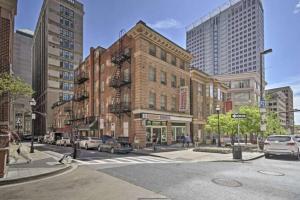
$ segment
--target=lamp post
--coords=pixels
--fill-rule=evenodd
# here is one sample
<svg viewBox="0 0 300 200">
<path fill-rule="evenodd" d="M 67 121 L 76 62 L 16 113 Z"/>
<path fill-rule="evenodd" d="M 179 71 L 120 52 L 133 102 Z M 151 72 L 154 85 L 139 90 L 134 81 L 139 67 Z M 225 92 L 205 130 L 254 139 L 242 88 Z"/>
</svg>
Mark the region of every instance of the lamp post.
<svg viewBox="0 0 300 200">
<path fill-rule="evenodd" d="M 32 120 L 31 131 L 32 131 L 31 144 L 30 153 L 34 153 L 34 145 L 33 147 L 34 139 L 34 124 L 35 114 L 33 113 L 34 109 L 34 107 L 36 104 L 36 102 L 34 98 L 32 98 L 30 102 L 28 103 L 30 103 L 32 112 L 31 111 L 32 115 L 31 113 Z"/>
<path fill-rule="evenodd" d="M 19 130 L 21 122 L 19 117 L 18 119 L 17 117 L 16 125 L 17 123 L 17 133 L 20 138 L 20 135 Z"/>
<path fill-rule="evenodd" d="M 218 117 L 218 147 L 221 147 L 221 142 L 220 139 L 221 141 L 220 130 L 220 122 L 219 124 L 220 118 L 220 106 L 218 105 L 216 106 L 216 110 Z"/>
<path fill-rule="evenodd" d="M 261 125 L 260 128 L 261 132 L 265 131 L 265 111 L 266 113 L 265 106 L 264 94 L 263 81 L 263 62 L 262 64 L 263 59 L 263 55 L 267 54 L 272 52 L 272 49 L 268 49 L 261 52 L 260 53 L 260 118 L 261 116 L 260 121 Z"/>
</svg>

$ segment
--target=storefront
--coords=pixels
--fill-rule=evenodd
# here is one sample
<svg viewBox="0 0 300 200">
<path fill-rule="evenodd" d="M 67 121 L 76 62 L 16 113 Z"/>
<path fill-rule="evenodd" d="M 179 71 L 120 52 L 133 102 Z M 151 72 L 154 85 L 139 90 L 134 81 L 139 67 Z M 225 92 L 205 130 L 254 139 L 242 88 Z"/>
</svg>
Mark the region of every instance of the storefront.
<svg viewBox="0 0 300 200">
<path fill-rule="evenodd" d="M 147 120 L 146 123 L 146 141 L 147 145 L 146 146 L 152 145 L 153 143 L 160 144 L 167 144 L 167 122 L 165 121 L 155 121 Z"/>
<path fill-rule="evenodd" d="M 172 127 L 172 143 L 177 143 L 182 141 L 182 137 L 186 135 L 187 135 L 186 124 L 184 123 L 171 123 Z"/>
<path fill-rule="evenodd" d="M 154 114 L 143 113 L 135 115 L 135 139 L 139 141 L 139 146 L 152 146 L 153 144 L 164 145 L 169 145 L 174 143 L 181 142 L 182 136 L 190 135 L 190 124 L 192 120 L 191 115 L 179 116 L 170 115 Z"/>
</svg>

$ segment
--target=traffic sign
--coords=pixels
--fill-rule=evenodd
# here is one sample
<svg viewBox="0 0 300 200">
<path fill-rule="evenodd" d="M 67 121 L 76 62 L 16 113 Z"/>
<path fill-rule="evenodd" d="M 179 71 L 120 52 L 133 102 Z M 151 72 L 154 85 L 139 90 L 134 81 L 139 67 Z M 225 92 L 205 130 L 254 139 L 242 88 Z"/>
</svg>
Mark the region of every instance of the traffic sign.
<svg viewBox="0 0 300 200">
<path fill-rule="evenodd" d="M 260 103 L 260 108 L 266 108 L 266 101 L 265 100 L 261 100 Z"/>
<path fill-rule="evenodd" d="M 231 114 L 231 118 L 239 119 L 243 119 L 246 118 L 246 114 L 234 113 L 236 114 Z"/>
</svg>

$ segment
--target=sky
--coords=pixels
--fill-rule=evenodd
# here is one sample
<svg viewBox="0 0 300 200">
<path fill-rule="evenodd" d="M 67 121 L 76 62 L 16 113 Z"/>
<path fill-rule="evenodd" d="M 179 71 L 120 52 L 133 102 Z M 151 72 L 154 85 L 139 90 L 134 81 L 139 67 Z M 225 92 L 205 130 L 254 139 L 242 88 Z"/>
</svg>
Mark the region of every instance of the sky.
<svg viewBox="0 0 300 200">
<path fill-rule="evenodd" d="M 128 0 L 80 0 L 84 5 L 84 57 L 88 55 L 90 47 L 95 47 L 99 46 L 106 47 L 110 46 L 114 41 L 118 39 L 119 31 L 122 29 L 128 30 L 136 24 L 141 19 L 157 31 L 184 48 L 186 43 L 186 27 L 201 17 L 206 15 L 210 12 L 228 1 L 229 0 Z M 300 37 L 300 0 L 263 0 L 265 28 L 265 49 L 272 48 L 273 52 L 265 56 L 266 78 L 268 84 L 267 88 L 271 88 L 285 86 L 291 86 L 294 93 L 294 108 L 300 109 Z M 42 4 L 42 0 L 18 0 L 18 12 L 15 23 L 16 29 L 27 29 L 34 30 Z M 300 112 L 295 114 L 296 120 L 296 124 L 300 124 Z"/>
</svg>

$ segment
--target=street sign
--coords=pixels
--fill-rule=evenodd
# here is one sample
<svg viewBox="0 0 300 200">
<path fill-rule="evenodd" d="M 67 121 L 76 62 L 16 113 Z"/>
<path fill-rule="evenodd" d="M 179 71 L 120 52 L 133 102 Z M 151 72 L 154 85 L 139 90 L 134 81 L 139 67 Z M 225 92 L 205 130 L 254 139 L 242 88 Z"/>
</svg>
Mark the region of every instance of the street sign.
<svg viewBox="0 0 300 200">
<path fill-rule="evenodd" d="M 261 100 L 260 103 L 260 108 L 266 108 L 266 101 L 265 100 Z"/>
<path fill-rule="evenodd" d="M 260 127 L 261 132 L 262 131 L 266 131 L 266 124 L 261 124 Z"/>
<path fill-rule="evenodd" d="M 231 114 L 231 118 L 239 119 L 243 119 L 246 118 L 246 114 L 234 113 L 236 114 Z"/>
</svg>

